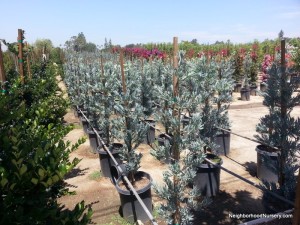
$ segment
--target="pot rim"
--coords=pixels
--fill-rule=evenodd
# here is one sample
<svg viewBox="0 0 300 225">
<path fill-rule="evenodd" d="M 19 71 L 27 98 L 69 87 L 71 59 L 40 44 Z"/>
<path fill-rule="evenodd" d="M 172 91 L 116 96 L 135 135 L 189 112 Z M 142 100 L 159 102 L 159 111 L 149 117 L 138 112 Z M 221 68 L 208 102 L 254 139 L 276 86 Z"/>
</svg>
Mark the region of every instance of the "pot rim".
<svg viewBox="0 0 300 225">
<path fill-rule="evenodd" d="M 220 168 L 212 164 L 208 163 L 202 163 L 196 167 L 199 168 Z M 207 155 L 212 155 L 218 157 L 220 160 L 220 162 L 216 164 L 221 165 L 223 164 L 223 162 L 222 158 L 217 155 L 212 153 L 208 153 Z M 208 166 L 209 165 L 211 166 Z"/>
<path fill-rule="evenodd" d="M 149 181 L 149 182 L 146 186 L 141 188 L 137 190 L 135 189 L 138 194 L 142 193 L 149 189 L 150 188 L 151 190 L 152 183 L 153 181 L 151 175 L 149 173 L 142 171 L 137 171 L 135 175 L 135 176 L 138 175 L 143 176 L 141 177 L 146 177 Z M 120 194 L 127 195 L 134 195 L 130 192 L 132 191 L 122 189 L 120 188 L 119 183 L 122 181 L 123 177 L 121 176 L 117 179 L 116 184 L 115 186 L 117 190 Z"/>
<path fill-rule="evenodd" d="M 258 147 L 262 146 L 266 146 L 264 145 L 257 145 L 255 149 L 255 150 L 258 154 L 272 156 L 278 157 L 279 153 L 278 151 L 276 152 L 270 152 L 263 150 Z"/>
<path fill-rule="evenodd" d="M 104 149 L 103 151 L 102 145 L 97 147 L 97 151 L 99 154 L 103 154 L 104 155 L 108 154 Z M 119 153 L 120 152 L 119 148 L 115 149 L 113 148 L 111 151 L 112 154 Z M 119 144 L 121 149 L 123 146 L 123 144 L 119 143 L 112 143 L 112 145 L 118 144 L 118 146 Z"/>
</svg>

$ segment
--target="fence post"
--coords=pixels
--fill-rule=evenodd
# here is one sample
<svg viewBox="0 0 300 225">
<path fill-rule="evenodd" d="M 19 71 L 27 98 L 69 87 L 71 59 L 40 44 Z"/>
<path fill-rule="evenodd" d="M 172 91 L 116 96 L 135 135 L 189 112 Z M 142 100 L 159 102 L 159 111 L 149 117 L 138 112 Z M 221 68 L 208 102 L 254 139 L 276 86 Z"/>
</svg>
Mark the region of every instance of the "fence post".
<svg viewBox="0 0 300 225">
<path fill-rule="evenodd" d="M 28 42 L 24 43 L 26 44 L 27 52 L 26 58 L 27 70 L 29 80 L 31 80 L 31 71 L 30 64 L 30 60 L 29 55 L 30 51 L 29 47 L 30 49 Z"/>
<path fill-rule="evenodd" d="M 126 83 L 125 79 L 124 66 L 123 51 L 121 48 L 120 53 L 120 59 L 121 71 L 122 85 L 123 93 L 126 94 Z"/>
<path fill-rule="evenodd" d="M 0 82 L 2 82 L 2 85 L 6 80 L 4 68 L 3 57 L 1 46 L 1 40 L 0 42 Z M 4 89 L 4 86 L 3 87 Z"/>
<path fill-rule="evenodd" d="M 174 100 L 173 107 L 173 111 L 172 113 L 174 117 L 179 116 L 180 118 L 180 114 L 181 113 L 176 110 L 176 97 L 178 97 L 179 91 L 179 86 L 177 73 L 178 65 L 178 37 L 174 37 L 173 40 L 173 66 L 174 70 L 173 79 L 173 96 Z M 178 162 L 180 159 L 179 148 L 178 137 L 180 134 L 180 126 L 178 126 L 174 131 L 173 136 L 174 140 L 173 147 L 173 155 L 172 157 Z M 175 199 L 176 208 L 174 213 L 173 216 L 173 224 L 180 224 L 181 220 L 180 209 L 180 203 L 179 199 Z M 179 179 L 175 174 L 173 177 L 174 187 L 177 187 L 179 183 Z"/>
<path fill-rule="evenodd" d="M 22 29 L 18 29 L 18 52 L 19 50 L 18 58 L 18 62 L 20 75 L 22 84 L 24 84 L 24 72 L 23 55 L 23 31 Z"/>
</svg>

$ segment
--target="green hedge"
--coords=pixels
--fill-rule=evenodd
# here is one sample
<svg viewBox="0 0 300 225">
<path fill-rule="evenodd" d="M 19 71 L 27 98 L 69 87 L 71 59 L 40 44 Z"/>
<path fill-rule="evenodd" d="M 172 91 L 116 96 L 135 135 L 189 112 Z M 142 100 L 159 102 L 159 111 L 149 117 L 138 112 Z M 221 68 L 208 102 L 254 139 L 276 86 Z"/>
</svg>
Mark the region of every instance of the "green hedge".
<svg viewBox="0 0 300 225">
<path fill-rule="evenodd" d="M 67 105 L 67 100 L 63 99 L 61 94 L 57 93 L 58 89 L 55 76 L 56 65 L 48 63 L 38 65 L 33 68 L 33 72 L 32 79 L 23 85 L 17 80 L 12 81 L 10 84 L 6 85 L 6 90 L 1 92 L 0 101 L 0 107 L 2 112 L 0 118 L 0 224 L 86 224 L 90 222 L 92 213 L 91 208 L 84 205 L 84 202 L 78 203 L 73 210 L 64 209 L 64 207 L 57 202 L 58 197 L 68 192 L 63 182 L 64 176 L 68 173 L 79 163 L 80 159 L 69 160 L 69 154 L 77 148 L 84 140 L 79 140 L 76 144 L 72 145 L 68 142 L 64 142 L 63 138 L 73 127 L 63 125 L 63 117 L 66 112 Z"/>
</svg>

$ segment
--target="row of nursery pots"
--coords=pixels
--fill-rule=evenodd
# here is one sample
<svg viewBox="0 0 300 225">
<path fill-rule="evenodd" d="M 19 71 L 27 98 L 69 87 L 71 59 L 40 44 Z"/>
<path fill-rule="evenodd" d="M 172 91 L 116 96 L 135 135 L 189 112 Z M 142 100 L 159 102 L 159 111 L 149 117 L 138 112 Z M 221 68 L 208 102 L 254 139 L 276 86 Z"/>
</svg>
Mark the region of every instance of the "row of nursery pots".
<svg viewBox="0 0 300 225">
<path fill-rule="evenodd" d="M 257 157 L 257 176 L 261 181 L 265 181 L 271 183 L 278 183 L 279 178 L 277 173 L 279 165 L 279 155 L 278 151 L 263 145 L 259 145 L 256 147 Z M 209 164 L 204 163 L 199 165 L 195 179 L 192 185 L 195 185 L 201 192 L 203 196 L 215 196 L 219 192 L 220 176 L 220 168 Z M 267 194 L 262 199 L 264 207 L 266 213 L 272 213 L 272 214 L 289 209 L 289 205 Z M 229 154 L 230 146 L 230 132 L 223 132 L 217 136 L 215 140 L 214 140 L 216 144 L 220 146 L 217 150 L 218 155 L 225 155 Z M 159 134 L 157 139 L 159 145 L 172 145 L 172 135 Z M 219 163 L 217 164 L 221 165 L 223 160 L 219 160 L 220 158 L 212 154 L 208 154 L 207 158 Z M 183 121 L 187 124 L 190 120 L 186 118 L 187 119 Z"/>
<path fill-rule="evenodd" d="M 80 118 L 84 130 L 89 137 L 90 145 L 94 151 L 99 154 L 100 164 L 102 175 L 111 179 L 116 188 L 119 193 L 121 204 L 121 210 L 123 217 L 130 222 L 135 222 L 138 220 L 145 222 L 149 220 L 147 215 L 142 208 L 140 204 L 132 192 L 124 187 L 123 183 L 125 183 L 117 167 L 103 147 L 97 136 L 93 130 L 88 128 L 88 123 L 84 117 L 80 115 L 80 111 L 76 111 L 76 115 Z M 208 163 L 203 163 L 197 167 L 197 174 L 191 186 L 196 186 L 203 196 L 211 197 L 217 195 L 219 191 L 220 181 L 220 168 Z M 276 171 L 278 167 L 278 152 L 259 144 L 256 149 L 257 153 L 257 177 L 261 180 L 276 183 L 278 182 L 278 175 Z M 149 181 L 146 186 L 137 190 L 137 192 L 150 212 L 152 212 L 152 206 L 151 187 L 152 179 L 150 175 L 142 171 L 138 171 L 136 179 L 144 178 Z M 172 135 L 160 134 L 155 139 L 155 129 L 151 126 L 145 138 L 144 143 L 151 145 L 156 139 L 159 146 L 171 145 L 170 152 L 165 154 L 171 156 L 172 148 Z M 216 138 L 214 141 L 219 147 L 214 151 L 219 155 L 228 155 L 230 151 L 230 132 L 222 131 Z M 122 170 L 126 171 L 126 165 L 121 162 L 119 155 L 119 149 L 122 148 L 122 144 L 118 143 L 114 143 L 109 146 L 109 148 Z M 272 213 L 276 212 L 275 208 L 278 203 L 276 200 L 274 204 L 270 204 L 270 199 L 263 199 L 265 207 L 267 212 Z M 207 158 L 219 165 L 223 163 L 221 158 L 213 154 L 207 154 Z M 189 121 L 189 118 L 183 118 L 183 126 L 187 125 Z M 155 121 L 151 120 L 146 121 L 155 127 Z M 168 163 L 172 162 L 167 156 L 164 162 Z M 104 132 L 96 130 L 101 137 Z"/>
<path fill-rule="evenodd" d="M 149 220 L 149 219 L 138 200 L 132 192 L 128 187 L 125 182 L 122 175 L 117 168 L 117 166 L 120 166 L 124 172 L 123 174 L 126 175 L 126 165 L 122 163 L 119 154 L 123 144 L 119 143 L 113 143 L 110 145 L 108 147 L 118 164 L 116 165 L 107 152 L 103 147 L 102 143 L 99 139 L 95 132 L 96 131 L 103 140 L 103 131 L 89 128 L 89 124 L 85 117 L 82 114 L 82 113 L 86 115 L 86 111 L 81 111 L 76 106 L 74 112 L 75 116 L 79 117 L 85 133 L 88 135 L 91 148 L 96 153 L 98 153 L 100 162 L 100 169 L 103 177 L 110 178 L 112 182 L 115 186 L 119 194 L 121 205 L 120 211 L 122 216 L 128 221 L 132 224 L 138 220 L 145 222 Z M 151 187 L 152 181 L 151 175 L 147 173 L 142 171 L 138 171 L 134 176 L 136 181 L 141 180 L 147 180 L 146 185 L 136 190 L 139 196 L 148 209 L 151 214 L 153 210 L 152 203 Z M 145 143 L 150 144 L 154 142 L 152 135 L 155 131 L 152 127 L 145 138 Z M 151 123 L 153 121 L 147 121 Z"/>
<path fill-rule="evenodd" d="M 278 184 L 279 180 L 279 175 L 278 175 L 280 156 L 278 150 L 269 147 L 264 145 L 258 145 L 255 149 L 257 153 L 257 177 L 262 181 L 269 183 Z M 292 206 L 274 197 L 267 193 L 265 193 L 262 199 L 262 203 L 264 207 L 266 213 L 271 214 L 275 214 L 279 212 L 282 212 L 291 208 Z M 284 194 L 278 189 L 273 191 L 278 194 L 282 196 Z"/>
<path fill-rule="evenodd" d="M 211 196 L 215 196 L 218 194 L 220 185 L 220 168 L 208 163 L 203 162 L 202 164 L 198 165 L 196 172 L 196 176 L 194 179 L 193 183 L 188 186 L 192 187 L 194 186 L 199 190 L 200 190 L 202 196 L 211 197 Z M 170 157 L 172 153 L 172 135 L 160 134 L 157 139 L 159 147 L 160 146 L 171 146 L 170 151 L 171 152 L 166 153 L 166 157 L 164 161 L 165 163 L 169 163 L 171 162 Z M 206 155 L 207 159 L 211 160 L 220 165 L 223 163 L 221 158 L 216 155 L 210 153 Z"/>
<path fill-rule="evenodd" d="M 238 83 L 236 83 L 234 87 L 234 92 L 236 92 L 241 94 L 241 100 L 244 101 L 250 101 L 250 96 L 255 96 L 257 95 L 257 91 L 260 90 L 262 92 L 266 91 L 267 86 L 266 85 L 265 83 L 260 83 L 259 90 L 258 87 L 255 85 L 251 85 L 247 87 L 242 87 L 242 84 Z"/>
<path fill-rule="evenodd" d="M 122 216 L 132 223 L 138 220 L 145 222 L 149 220 L 147 215 L 142 208 L 139 202 L 130 190 L 124 186 L 125 182 L 117 167 L 120 166 L 122 170 L 126 172 L 126 165 L 121 162 L 119 155 L 119 149 L 122 148 L 122 144 L 118 143 L 114 143 L 109 146 L 108 147 L 118 164 L 116 165 L 108 154 L 104 149 L 94 130 L 89 128 L 88 122 L 82 115 L 80 110 L 75 110 L 75 115 L 80 118 L 84 131 L 89 136 L 90 145 L 94 152 L 97 152 L 99 155 L 101 171 L 103 176 L 110 178 L 112 182 L 115 186 L 120 196 Z M 220 180 L 220 168 L 207 163 L 203 163 L 197 167 L 197 175 L 194 179 L 192 186 L 196 186 L 201 191 L 202 195 L 208 197 L 215 196 L 219 192 Z M 145 178 L 149 181 L 146 186 L 136 190 L 151 214 L 152 211 L 152 206 L 151 187 L 152 179 L 150 175 L 142 171 L 138 171 L 135 175 L 137 180 Z M 172 146 L 172 141 L 165 134 L 161 134 L 155 139 L 155 129 L 151 126 L 145 138 L 144 143 L 151 145 L 156 139 L 159 145 L 166 145 L 168 141 Z M 223 132 L 223 134 L 219 135 L 215 140 L 216 143 L 221 146 L 217 151 L 225 156 L 229 153 L 230 145 L 230 133 Z M 207 154 L 207 158 L 216 162 L 220 165 L 222 164 L 221 158 L 211 154 Z M 155 126 L 155 121 L 151 120 L 146 121 L 153 126 Z M 100 136 L 104 135 L 102 131 L 96 130 Z M 169 158 L 164 162 L 170 163 Z M 87 112 L 83 111 L 81 112 L 85 113 Z M 128 175 L 125 172 L 124 175 Z"/>
<path fill-rule="evenodd" d="M 255 149 L 257 153 L 257 178 L 265 182 L 277 184 L 279 180 L 278 172 L 280 156 L 278 151 L 274 149 L 264 145 L 258 145 Z M 281 201 L 265 195 L 267 197 L 263 197 L 263 203 L 266 213 L 276 213 L 279 211 L 285 210 L 289 208 L 289 206 L 285 204 Z M 243 88 L 241 88 L 241 84 L 236 84 L 234 90 L 237 92 L 241 92 L 241 96 L 242 100 L 250 100 L 250 95 L 254 95 L 256 94 L 251 94 L 254 88 L 256 93 L 257 87 L 251 87 L 247 90 L 243 90 Z M 267 87 L 266 83 L 262 82 L 260 85 L 259 90 L 262 92 L 266 91 Z M 280 205 L 280 208 L 277 207 Z"/>
</svg>

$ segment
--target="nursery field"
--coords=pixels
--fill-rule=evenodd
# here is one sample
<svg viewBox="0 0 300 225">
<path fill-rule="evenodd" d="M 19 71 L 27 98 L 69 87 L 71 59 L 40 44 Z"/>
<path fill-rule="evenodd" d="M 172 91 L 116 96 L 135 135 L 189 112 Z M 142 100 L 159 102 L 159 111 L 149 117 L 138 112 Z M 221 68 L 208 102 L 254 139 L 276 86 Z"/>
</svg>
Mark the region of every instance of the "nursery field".
<svg viewBox="0 0 300 225">
<path fill-rule="evenodd" d="M 70 155 L 73 157 L 77 157 L 82 159 L 77 168 L 75 168 L 66 180 L 70 189 L 76 191 L 75 195 L 64 196 L 59 200 L 68 207 L 73 208 L 78 201 L 85 200 L 87 204 L 91 204 L 94 212 L 92 219 L 94 223 L 99 225 L 110 224 L 126 224 L 119 214 L 120 201 L 117 190 L 108 178 L 101 177 L 99 159 L 98 154 L 93 153 L 88 140 Z M 229 174 L 222 170 L 221 174 L 220 193 L 216 196 L 212 198 L 212 203 L 199 212 L 193 224 L 238 224 L 252 219 L 242 219 L 230 218 L 230 214 L 238 214 L 242 213 L 249 214 L 260 214 L 265 212 L 261 201 L 262 193 L 260 190 Z M 232 126 L 231 128 L 232 132 L 250 138 L 255 134 L 255 127 L 261 117 L 267 113 L 267 108 L 262 105 L 262 96 L 251 96 L 251 101 L 240 101 L 240 93 L 233 93 L 233 101 L 229 109 L 229 116 Z M 257 155 L 255 149 L 257 143 L 251 141 L 232 134 L 230 152 L 227 156 L 222 156 L 223 163 L 223 167 L 257 184 L 261 183 L 256 176 L 256 160 Z M 162 172 L 167 169 L 166 165 L 160 162 L 150 155 L 150 146 L 143 144 L 138 148 L 143 155 L 140 169 L 151 174 L 154 183 L 162 183 Z M 66 139 L 74 142 L 84 135 L 79 119 L 75 117 L 71 109 L 65 116 L 65 122 L 75 124 L 76 128 L 69 133 Z M 155 208 L 159 202 L 157 195 L 152 191 L 152 196 L 155 215 Z M 300 108 L 299 106 L 294 109 L 293 113 L 296 117 L 300 116 Z M 158 224 L 166 224 L 164 223 L 158 218 Z M 160 133 L 156 132 L 156 136 Z"/>
<path fill-rule="evenodd" d="M 266 221 L 265 217 L 294 216 L 293 224 L 300 224 L 300 175 L 299 171 L 300 145 L 300 82 L 298 40 L 276 39 L 270 47 L 257 43 L 251 44 L 251 48 L 225 45 L 193 51 L 180 47 L 177 36 L 173 38 L 173 42 L 168 51 L 162 51 L 156 46 L 149 48 L 111 46 L 91 51 L 80 47 L 73 36 L 65 49 L 56 49 L 45 55 L 45 48 L 31 47 L 24 43 L 24 31 L 18 28 L 18 42 L 11 44 L 1 40 L 9 48 L 3 55 L 0 47 L 0 77 L 2 114 L 0 120 L 0 224 L 66 224 L 129 225 L 134 223 L 140 225 L 163 225 L 240 224 L 249 225 L 260 224 L 254 220 L 264 216 L 263 224 L 291 224 L 291 219 Z"/>
</svg>

